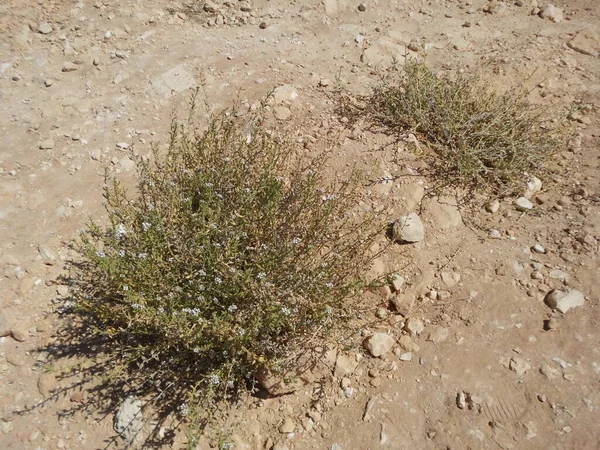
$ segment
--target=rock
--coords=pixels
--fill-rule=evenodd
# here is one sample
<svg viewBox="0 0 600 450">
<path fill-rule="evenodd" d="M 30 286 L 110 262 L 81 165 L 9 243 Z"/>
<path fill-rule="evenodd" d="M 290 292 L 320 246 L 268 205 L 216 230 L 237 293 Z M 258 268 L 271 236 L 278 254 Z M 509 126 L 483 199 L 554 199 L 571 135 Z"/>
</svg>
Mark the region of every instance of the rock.
<svg viewBox="0 0 600 450">
<path fill-rule="evenodd" d="M 366 11 L 366 5 L 363 1 L 363 3 L 360 3 L 358 7 L 358 10 L 362 12 Z"/>
<path fill-rule="evenodd" d="M 52 33 L 53 29 L 53 28 L 50 24 L 46 22 L 42 22 L 38 27 L 38 33 L 46 35 Z"/>
<path fill-rule="evenodd" d="M 485 205 L 485 210 L 490 213 L 495 213 L 499 210 L 500 206 L 500 202 L 497 200 L 493 200 Z"/>
<path fill-rule="evenodd" d="M 167 98 L 179 93 L 195 87 L 197 84 L 195 79 L 191 73 L 185 69 L 184 65 L 180 64 L 165 72 L 152 78 L 151 83 L 152 87 L 160 94 L 164 97 Z"/>
<path fill-rule="evenodd" d="M 594 31 L 590 30 L 583 30 L 576 34 L 574 38 L 567 43 L 568 47 L 577 52 L 582 54 L 587 55 L 594 57 L 600 57 L 600 35 Z"/>
<path fill-rule="evenodd" d="M 72 72 L 77 70 L 78 68 L 79 67 L 75 64 L 68 61 L 66 61 L 65 63 L 64 61 L 62 68 L 62 72 Z"/>
<path fill-rule="evenodd" d="M 399 356 L 399 360 L 404 361 L 411 361 L 412 359 L 412 352 L 405 352 L 407 353 L 403 353 Z"/>
<path fill-rule="evenodd" d="M 418 319 L 414 318 L 410 318 L 406 321 L 404 329 L 412 336 L 416 336 L 422 333 L 424 329 L 424 325 L 422 321 Z"/>
<path fill-rule="evenodd" d="M 390 301 L 394 307 L 397 312 L 403 316 L 408 316 L 411 312 L 413 308 L 416 298 L 413 294 L 407 293 L 403 294 L 398 294 L 392 297 Z"/>
<path fill-rule="evenodd" d="M 47 264 L 51 265 L 55 263 L 58 259 L 58 254 L 46 244 L 40 244 L 38 247 L 38 251 L 44 263 Z"/>
<path fill-rule="evenodd" d="M 506 4 L 501 1 L 492 1 L 485 7 L 484 7 L 483 11 L 489 14 L 499 14 L 503 12 L 506 8 Z"/>
<path fill-rule="evenodd" d="M 116 413 L 114 419 L 113 427 L 116 432 L 120 434 L 123 439 L 130 445 L 140 445 L 143 441 L 143 425 L 144 427 L 142 409 L 143 405 L 142 401 L 133 395 L 129 395 L 123 402 Z"/>
<path fill-rule="evenodd" d="M 550 271 L 548 275 L 549 275 L 550 278 L 559 280 L 564 282 L 569 280 L 569 274 L 563 271 L 558 269 L 555 269 Z"/>
<path fill-rule="evenodd" d="M 292 114 L 292 112 L 287 108 L 283 106 L 280 106 L 273 109 L 273 114 L 275 118 L 282 121 L 286 121 L 290 119 Z"/>
<path fill-rule="evenodd" d="M 524 195 L 525 198 L 529 199 L 534 195 L 540 191 L 541 191 L 542 187 L 542 182 L 539 178 L 535 177 L 532 177 L 527 183 L 527 187 L 526 191 Z"/>
<path fill-rule="evenodd" d="M 358 361 L 356 361 L 356 358 L 348 356 L 341 354 L 339 354 L 336 360 L 336 363 L 334 371 L 334 375 L 337 377 L 341 377 L 352 374 L 356 369 L 358 365 Z"/>
<path fill-rule="evenodd" d="M 392 286 L 395 292 L 399 292 L 402 288 L 405 282 L 405 278 L 398 274 L 394 274 L 392 277 Z"/>
<path fill-rule="evenodd" d="M 398 344 L 401 348 L 407 352 L 415 353 L 419 351 L 419 346 L 414 342 L 410 336 L 404 335 L 399 338 Z"/>
<path fill-rule="evenodd" d="M 269 25 L 265 22 L 261 22 L 259 25 L 259 28 L 262 29 L 266 29 L 268 26 Z"/>
<path fill-rule="evenodd" d="M 424 216 L 431 221 L 434 225 L 442 230 L 451 230 L 460 228 L 464 225 L 461 213 L 456 198 L 449 196 L 443 196 L 424 200 L 423 204 L 425 211 Z"/>
<path fill-rule="evenodd" d="M 541 9 L 538 14 L 542 19 L 546 19 L 550 20 L 555 23 L 557 23 L 563 20 L 563 13 L 561 9 L 551 4 L 545 4 Z"/>
<path fill-rule="evenodd" d="M 296 427 L 294 421 L 288 416 L 286 416 L 282 424 L 279 428 L 279 431 L 284 434 L 293 433 Z"/>
<path fill-rule="evenodd" d="M 516 199 L 514 203 L 517 210 L 523 212 L 528 211 L 533 209 L 533 205 L 531 201 L 528 199 L 524 197 L 518 197 L 520 198 Z"/>
<path fill-rule="evenodd" d="M 451 288 L 457 285 L 461 278 L 459 273 L 453 272 L 442 272 L 440 275 L 443 283 L 449 288 Z"/>
<path fill-rule="evenodd" d="M 10 336 L 11 332 L 11 328 L 15 325 L 15 321 L 11 314 L 4 309 L 0 309 L 0 337 Z"/>
<path fill-rule="evenodd" d="M 280 104 L 286 102 L 291 102 L 297 99 L 298 95 L 297 91 L 293 86 L 289 85 L 283 85 L 274 89 L 272 93 L 272 97 L 275 104 Z"/>
<path fill-rule="evenodd" d="M 54 140 L 52 139 L 47 139 L 39 143 L 39 149 L 45 150 L 49 150 L 54 148 L 55 144 Z"/>
<path fill-rule="evenodd" d="M 501 235 L 500 231 L 495 229 L 491 229 L 489 233 L 489 237 L 492 239 L 501 239 L 502 236 Z"/>
<path fill-rule="evenodd" d="M 46 398 L 50 392 L 56 388 L 57 384 L 56 378 L 53 374 L 49 373 L 42 373 L 38 379 L 38 383 L 37 384 L 39 392 Z"/>
<path fill-rule="evenodd" d="M 561 377 L 561 373 L 559 370 L 548 364 L 543 364 L 540 368 L 540 373 L 545 376 L 550 380 L 552 380 Z"/>
<path fill-rule="evenodd" d="M 133 170 L 136 166 L 136 162 L 131 159 L 127 156 L 125 156 L 119 160 L 119 164 L 122 169 L 127 172 Z"/>
<path fill-rule="evenodd" d="M 579 291 L 573 290 L 566 292 L 555 289 L 548 294 L 545 299 L 545 303 L 551 308 L 556 309 L 563 314 L 573 308 L 579 307 L 584 305 L 585 301 L 584 295 Z"/>
<path fill-rule="evenodd" d="M 516 372 L 518 376 L 523 376 L 530 368 L 531 370 L 531 365 L 526 361 L 523 359 L 519 357 L 514 357 L 510 359 L 509 367 L 510 369 Z"/>
<path fill-rule="evenodd" d="M 44 81 L 44 85 L 47 87 L 51 87 L 53 84 L 54 83 L 52 79 L 45 79 Z"/>
<path fill-rule="evenodd" d="M 216 13 L 217 9 L 218 8 L 216 4 L 211 1 L 206 1 L 203 7 L 203 8 L 205 12 L 212 13 Z"/>
<path fill-rule="evenodd" d="M 18 324 L 14 326 L 13 326 L 11 330 L 11 334 L 12 338 L 19 342 L 25 342 L 29 336 L 28 328 L 25 324 L 21 323 Z"/>
<path fill-rule="evenodd" d="M 467 401 L 467 394 L 462 391 L 457 394 L 456 403 L 458 408 L 461 409 L 467 409 L 468 406 Z"/>
<path fill-rule="evenodd" d="M 435 326 L 430 331 L 427 340 L 433 342 L 434 344 L 438 344 L 444 342 L 449 336 L 449 331 L 447 328 L 440 326 Z"/>
<path fill-rule="evenodd" d="M 279 376 L 266 371 L 256 372 L 255 376 L 260 385 L 272 396 L 278 396 L 288 394 L 294 392 L 302 387 L 304 384 L 301 379 L 298 378 L 296 374 L 288 374 Z"/>
<path fill-rule="evenodd" d="M 413 212 L 405 216 L 400 217 L 393 225 L 392 235 L 394 240 L 399 242 L 412 243 L 418 242 L 424 239 L 424 226 L 421 220 L 417 214 Z"/>
<path fill-rule="evenodd" d="M 539 254 L 545 254 L 546 252 L 546 250 L 541 244 L 537 243 L 532 247 L 532 251 Z"/>
<path fill-rule="evenodd" d="M 386 333 L 377 332 L 366 338 L 363 342 L 363 346 L 370 352 L 373 357 L 379 357 L 387 353 L 393 346 L 395 342 L 394 338 Z"/>
</svg>

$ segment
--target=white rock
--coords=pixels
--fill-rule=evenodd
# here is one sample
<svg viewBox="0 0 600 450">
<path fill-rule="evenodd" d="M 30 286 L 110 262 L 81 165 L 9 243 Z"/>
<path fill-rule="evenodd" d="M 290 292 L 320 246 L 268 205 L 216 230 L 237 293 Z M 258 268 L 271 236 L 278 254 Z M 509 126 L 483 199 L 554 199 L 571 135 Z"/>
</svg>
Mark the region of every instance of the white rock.
<svg viewBox="0 0 600 450">
<path fill-rule="evenodd" d="M 499 230 L 493 229 L 489 231 L 489 237 L 492 239 L 501 239 L 501 234 Z"/>
<path fill-rule="evenodd" d="M 424 325 L 422 321 L 418 319 L 414 318 L 410 318 L 406 321 L 404 329 L 412 336 L 414 336 L 418 335 L 423 332 L 424 328 Z"/>
<path fill-rule="evenodd" d="M 392 285 L 395 291 L 398 292 L 401 290 L 405 282 L 405 278 L 398 274 L 394 274 L 392 277 Z"/>
<path fill-rule="evenodd" d="M 424 226 L 421 220 L 417 214 L 413 212 L 405 216 L 400 217 L 393 225 L 393 236 L 394 240 L 401 242 L 415 243 L 424 239 Z"/>
<path fill-rule="evenodd" d="M 528 199 L 524 197 L 519 197 L 519 198 L 515 200 L 515 206 L 517 210 L 522 211 L 528 211 L 533 209 L 533 205 L 531 201 Z"/>
<path fill-rule="evenodd" d="M 394 338 L 386 333 L 377 332 L 368 337 L 364 340 L 363 345 L 374 357 L 379 357 L 387 353 L 393 346 L 395 342 Z"/>
<path fill-rule="evenodd" d="M 545 254 L 546 252 L 546 250 L 541 244 L 537 243 L 532 247 L 532 251 L 536 252 L 534 253 Z"/>
<path fill-rule="evenodd" d="M 512 370 L 516 372 L 518 376 L 523 376 L 527 371 L 531 369 L 531 365 L 526 361 L 523 359 L 519 357 L 515 357 L 510 360 L 509 367 Z"/>
<path fill-rule="evenodd" d="M 583 306 L 585 302 L 585 297 L 580 291 L 574 290 L 567 292 L 554 289 L 546 296 L 545 301 L 548 306 L 559 311 L 563 314 L 573 308 Z"/>
<path fill-rule="evenodd" d="M 435 326 L 429 333 L 427 340 L 432 342 L 436 344 L 438 344 L 445 341 L 449 336 L 449 331 L 447 328 L 440 326 Z"/>
<path fill-rule="evenodd" d="M 553 22 L 557 23 L 563 20 L 563 13 L 561 9 L 551 4 L 545 4 L 541 9 L 539 13 L 539 17 L 550 20 Z"/>
<path fill-rule="evenodd" d="M 413 356 L 411 352 L 408 352 L 404 353 L 399 356 L 399 360 L 404 361 L 411 361 Z"/>
<path fill-rule="evenodd" d="M 49 150 L 54 148 L 55 144 L 54 140 L 50 138 L 43 141 L 39 143 L 39 148 L 43 150 Z"/>
<path fill-rule="evenodd" d="M 358 363 L 354 357 L 348 356 L 340 354 L 337 358 L 334 372 L 335 376 L 340 377 L 354 373 L 358 365 Z"/>
<path fill-rule="evenodd" d="M 392 297 L 390 301 L 394 306 L 397 312 L 403 316 L 408 316 L 411 312 L 415 302 L 416 298 L 413 294 L 407 293 L 402 294 L 398 294 Z"/>
<path fill-rule="evenodd" d="M 280 106 L 273 109 L 273 114 L 275 118 L 282 121 L 286 121 L 290 119 L 292 115 L 292 112 L 287 108 L 283 106 Z"/>
<path fill-rule="evenodd" d="M 499 210 L 500 206 L 500 202 L 497 200 L 493 200 L 485 205 L 485 210 L 490 213 L 495 213 Z"/>
<path fill-rule="evenodd" d="M 525 198 L 529 199 L 534 195 L 540 191 L 541 191 L 542 187 L 542 182 L 539 178 L 535 177 L 532 177 L 527 183 L 527 187 L 526 191 L 524 195 Z"/>
<path fill-rule="evenodd" d="M 121 435 L 128 444 L 135 444 L 140 445 L 143 441 L 143 425 L 144 427 L 142 409 L 143 405 L 142 401 L 132 394 L 123 401 L 115 415 L 113 427 L 115 431 Z"/>
<path fill-rule="evenodd" d="M 272 94 L 275 104 L 280 104 L 284 102 L 290 102 L 296 100 L 298 94 L 296 90 L 293 86 L 289 85 L 283 85 L 278 87 L 273 90 Z"/>
<path fill-rule="evenodd" d="M 38 30 L 40 34 L 48 34 L 52 33 L 53 29 L 53 28 L 50 24 L 46 22 L 42 22 L 38 27 Z"/>
</svg>

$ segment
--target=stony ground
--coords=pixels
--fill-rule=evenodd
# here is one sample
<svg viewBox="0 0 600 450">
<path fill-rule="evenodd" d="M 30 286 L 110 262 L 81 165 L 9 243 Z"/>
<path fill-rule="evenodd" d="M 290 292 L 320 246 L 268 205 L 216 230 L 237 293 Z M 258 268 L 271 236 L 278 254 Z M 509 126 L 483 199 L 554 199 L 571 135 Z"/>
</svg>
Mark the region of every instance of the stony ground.
<svg viewBox="0 0 600 450">
<path fill-rule="evenodd" d="M 91 392 L 85 384 L 74 389 L 67 375 L 76 362 L 50 359 L 44 350 L 52 346 L 61 323 L 61 298 L 68 296 L 68 287 L 55 282 L 70 254 L 64 245 L 91 216 L 102 212 L 101 186 L 104 169 L 130 180 L 135 168 L 129 152 L 148 153 L 151 142 L 164 142 L 173 112 L 184 112 L 192 88 L 199 85 L 208 109 L 218 111 L 236 101 L 248 109 L 272 92 L 273 129 L 292 131 L 308 152 L 331 136 L 338 142 L 332 171 L 356 161 L 379 168 L 369 194 L 373 202 L 392 204 L 398 216 L 416 211 L 423 223 L 425 238 L 414 244 L 394 247 L 372 270 L 395 269 L 404 279 L 395 292 L 385 291 L 365 295 L 364 327 L 349 349 L 325 352 L 329 371 L 293 394 L 267 399 L 253 399 L 236 410 L 224 441 L 236 449 L 483 449 L 600 449 L 600 333 L 599 276 L 600 194 L 598 109 L 600 105 L 600 6 L 596 0 L 555 0 L 555 8 L 530 0 L 506 2 L 479 0 L 372 0 L 362 4 L 348 0 L 169 2 L 155 0 L 53 1 L 4 0 L 0 6 L 0 267 L 0 449 L 82 449 L 127 447 L 113 429 L 115 409 L 86 408 Z M 478 210 L 458 208 L 452 198 L 422 200 L 429 181 L 416 175 L 419 162 L 407 149 L 412 143 L 388 145 L 390 139 L 356 125 L 350 130 L 336 113 L 331 93 L 339 82 L 350 92 L 365 93 L 376 81 L 376 70 L 417 52 L 427 52 L 427 63 L 437 70 L 487 68 L 494 89 L 525 83 L 532 102 L 563 107 L 576 136 L 557 156 L 561 174 L 526 193 L 533 209 L 524 211 L 511 198 Z M 543 300 L 551 289 L 574 290 L 571 310 L 561 303 L 552 310 Z M 185 434 L 181 433 L 163 448 L 185 448 Z M 151 411 L 144 411 L 146 435 L 153 426 Z M 373 334 L 369 351 L 361 348 L 362 339 Z M 198 448 L 209 448 L 208 438 Z"/>
</svg>

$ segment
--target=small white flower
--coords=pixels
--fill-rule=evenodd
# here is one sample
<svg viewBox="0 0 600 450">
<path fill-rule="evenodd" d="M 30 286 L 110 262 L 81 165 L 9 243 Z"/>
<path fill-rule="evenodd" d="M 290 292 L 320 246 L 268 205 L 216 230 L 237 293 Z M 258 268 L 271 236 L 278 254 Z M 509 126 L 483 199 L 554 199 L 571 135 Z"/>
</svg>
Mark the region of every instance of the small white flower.
<svg viewBox="0 0 600 450">
<path fill-rule="evenodd" d="M 244 336 L 246 334 L 246 330 L 242 328 L 241 327 L 238 331 L 238 333 L 240 336 Z"/>
<path fill-rule="evenodd" d="M 118 224 L 115 231 L 115 235 L 116 239 L 120 240 L 127 235 L 127 230 L 123 224 Z"/>
<path fill-rule="evenodd" d="M 196 346 L 193 350 L 193 352 L 197 354 L 200 353 L 200 349 L 197 347 Z"/>
<path fill-rule="evenodd" d="M 210 374 L 209 381 L 211 385 L 217 386 L 219 385 L 221 381 L 219 376 L 216 374 L 212 374 L 211 376 Z"/>
<path fill-rule="evenodd" d="M 123 288 L 124 291 L 128 291 L 129 289 L 130 288 L 126 285 L 124 285 Z"/>
<path fill-rule="evenodd" d="M 228 307 L 228 311 L 231 313 L 233 313 L 239 308 L 235 305 L 231 305 Z"/>
<path fill-rule="evenodd" d="M 157 310 L 157 311 L 159 314 L 163 314 L 165 313 L 165 309 L 163 307 L 159 307 Z"/>
<path fill-rule="evenodd" d="M 324 195 L 322 198 L 323 201 L 334 200 L 337 198 L 336 195 L 332 194 L 327 194 L 329 195 Z"/>
<path fill-rule="evenodd" d="M 204 270 L 200 270 L 199 273 L 200 276 L 206 276 L 206 272 Z"/>
<path fill-rule="evenodd" d="M 212 182 L 208 182 L 204 185 L 207 187 L 209 187 L 209 188 L 214 186 Z"/>
<path fill-rule="evenodd" d="M 281 313 L 285 315 L 289 315 L 291 314 L 291 310 L 290 309 L 286 307 L 282 307 L 281 309 Z"/>
<path fill-rule="evenodd" d="M 222 279 L 219 277 L 215 277 L 214 281 L 215 281 L 216 284 L 220 284 L 222 283 Z"/>
<path fill-rule="evenodd" d="M 269 282 L 265 282 L 264 285 L 264 287 L 273 287 L 273 284 Z"/>
<path fill-rule="evenodd" d="M 179 413 L 183 416 L 187 416 L 189 413 L 189 408 L 187 404 L 188 403 L 183 403 L 178 407 Z"/>
<path fill-rule="evenodd" d="M 334 284 L 330 282 L 329 282 L 325 284 L 326 287 L 331 289 L 332 288 L 334 287 Z"/>
<path fill-rule="evenodd" d="M 125 250 L 121 250 L 123 249 L 119 250 L 118 255 L 121 257 L 125 257 L 126 253 Z"/>
<path fill-rule="evenodd" d="M 96 253 L 97 256 L 101 258 L 104 258 L 106 256 L 104 251 L 100 250 L 99 249 Z"/>
<path fill-rule="evenodd" d="M 152 226 L 152 224 L 148 222 L 143 222 L 142 225 L 142 227 L 144 231 L 148 231 Z"/>
<path fill-rule="evenodd" d="M 149 211 L 153 211 L 154 209 L 154 205 L 152 204 L 148 204 L 147 206 L 147 210 Z"/>
<path fill-rule="evenodd" d="M 262 272 L 258 273 L 256 277 L 258 278 L 257 279 L 261 280 L 265 278 L 266 277 L 266 273 Z"/>
<path fill-rule="evenodd" d="M 140 259 L 144 259 L 147 258 L 148 254 L 147 256 L 147 253 L 140 253 L 136 256 Z"/>
<path fill-rule="evenodd" d="M 326 312 L 329 316 L 330 315 L 333 313 L 333 309 L 329 306 L 327 306 L 326 308 Z"/>
<path fill-rule="evenodd" d="M 227 383 L 227 387 L 228 389 L 232 389 L 234 386 L 234 382 L 232 381 L 228 381 Z"/>
<path fill-rule="evenodd" d="M 246 188 L 244 189 L 246 193 L 251 193 L 251 189 L 250 188 Z"/>
<path fill-rule="evenodd" d="M 301 238 L 297 237 L 293 239 L 292 242 L 295 245 L 299 244 L 302 240 Z"/>
</svg>

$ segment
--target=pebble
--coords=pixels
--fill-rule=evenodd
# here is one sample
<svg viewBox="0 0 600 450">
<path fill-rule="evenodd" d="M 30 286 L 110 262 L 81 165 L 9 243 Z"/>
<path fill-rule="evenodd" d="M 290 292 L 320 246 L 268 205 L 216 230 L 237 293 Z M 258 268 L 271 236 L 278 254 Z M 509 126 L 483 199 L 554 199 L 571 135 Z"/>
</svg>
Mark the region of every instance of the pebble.
<svg viewBox="0 0 600 450">
<path fill-rule="evenodd" d="M 403 316 L 408 316 L 411 312 L 413 308 L 416 298 L 413 294 L 406 293 L 404 294 L 398 294 L 392 297 L 390 301 L 394 307 L 397 312 Z"/>
<path fill-rule="evenodd" d="M 573 308 L 583 306 L 585 302 L 585 297 L 579 290 L 573 290 L 566 292 L 556 289 L 549 292 L 545 298 L 545 302 L 549 307 L 557 310 L 564 314 Z"/>
<path fill-rule="evenodd" d="M 72 62 L 66 61 L 65 63 L 64 61 L 62 68 L 62 72 L 72 72 L 77 70 L 78 68 L 78 66 Z"/>
<path fill-rule="evenodd" d="M 40 375 L 37 385 L 39 392 L 46 398 L 52 390 L 56 388 L 57 384 L 56 378 L 53 374 L 49 373 L 44 373 Z"/>
<path fill-rule="evenodd" d="M 489 237 L 492 239 L 501 239 L 502 236 L 501 235 L 500 231 L 495 229 L 491 229 L 489 233 Z"/>
<path fill-rule="evenodd" d="M 340 354 L 337 358 L 334 373 L 335 377 L 340 377 L 351 374 L 355 371 L 358 365 L 356 358 Z"/>
<path fill-rule="evenodd" d="M 393 289 L 397 292 L 401 291 L 402 288 L 405 282 L 405 278 L 398 274 L 394 274 L 392 277 L 392 285 Z"/>
<path fill-rule="evenodd" d="M 50 24 L 46 22 L 42 22 L 38 27 L 38 32 L 45 35 L 49 34 L 53 32 L 53 28 Z"/>
<path fill-rule="evenodd" d="M 538 14 L 542 19 L 546 19 L 550 20 L 555 23 L 561 22 L 563 19 L 563 13 L 561 9 L 551 4 L 545 4 L 540 10 Z"/>
<path fill-rule="evenodd" d="M 284 434 L 293 433 L 296 427 L 294 422 L 291 417 L 287 416 L 286 415 L 283 422 L 279 428 L 279 431 Z"/>
<path fill-rule="evenodd" d="M 532 177 L 527 183 L 527 187 L 526 191 L 524 195 L 525 198 L 529 199 L 534 195 L 540 191 L 541 191 L 542 187 L 542 182 L 539 178 L 535 177 Z"/>
<path fill-rule="evenodd" d="M 129 445 L 134 444 L 140 445 L 143 441 L 143 429 L 144 423 L 142 411 L 143 402 L 134 395 L 130 395 L 123 401 L 115 415 L 113 426 L 115 431 L 121 435 Z"/>
<path fill-rule="evenodd" d="M 53 80 L 51 79 L 45 79 L 44 81 L 44 85 L 47 87 L 51 87 L 53 84 Z"/>
<path fill-rule="evenodd" d="M 358 10 L 362 12 L 366 11 L 366 4 L 363 2 L 359 4 L 358 9 Z"/>
<path fill-rule="evenodd" d="M 205 12 L 211 13 L 215 13 L 217 10 L 217 5 L 211 1 L 206 1 L 203 7 L 203 8 Z"/>
<path fill-rule="evenodd" d="M 561 372 L 557 369 L 548 364 L 543 364 L 540 368 L 540 373 L 545 376 L 549 379 L 552 380 L 560 377 L 561 376 Z"/>
<path fill-rule="evenodd" d="M 399 346 L 406 351 L 414 353 L 419 351 L 419 346 L 414 342 L 410 336 L 404 335 L 402 336 L 401 336 L 398 342 Z"/>
<path fill-rule="evenodd" d="M 289 85 L 283 85 L 274 89 L 272 94 L 275 104 L 279 104 L 285 102 L 290 102 L 296 100 L 298 96 L 298 94 L 296 90 L 293 86 Z"/>
<path fill-rule="evenodd" d="M 12 338 L 19 342 L 25 342 L 27 339 L 29 335 L 28 329 L 25 325 L 21 323 L 22 324 L 18 324 L 11 329 L 11 334 Z"/>
<path fill-rule="evenodd" d="M 407 243 L 413 243 L 421 241 L 424 239 L 424 226 L 419 216 L 414 212 L 400 218 L 394 222 L 392 233 L 395 241 Z"/>
<path fill-rule="evenodd" d="M 55 144 L 54 140 L 52 139 L 46 139 L 39 144 L 39 149 L 45 150 L 49 150 L 54 148 Z"/>
<path fill-rule="evenodd" d="M 438 344 L 444 342 L 449 336 L 449 331 L 447 328 L 440 326 L 434 326 L 429 333 L 427 340 L 434 343 L 434 344 Z"/>
<path fill-rule="evenodd" d="M 265 22 L 261 22 L 259 25 L 259 28 L 262 29 L 266 29 L 268 26 L 269 25 Z"/>
<path fill-rule="evenodd" d="M 514 203 L 517 210 L 525 212 L 533 209 L 533 205 L 531 201 L 528 199 L 524 197 L 519 197 Z"/>
<path fill-rule="evenodd" d="M 515 372 L 516 372 L 518 376 L 523 376 L 527 371 L 531 369 L 531 365 L 525 360 L 521 358 L 517 357 L 515 357 L 510 359 L 509 368 Z"/>
<path fill-rule="evenodd" d="M 546 252 L 546 250 L 541 244 L 537 243 L 532 247 L 532 251 L 539 254 L 545 254 Z"/>
<path fill-rule="evenodd" d="M 485 210 L 490 213 L 495 213 L 499 210 L 500 206 L 500 202 L 497 200 L 493 200 L 485 205 Z"/>
<path fill-rule="evenodd" d="M 424 325 L 422 321 L 418 319 L 414 318 L 410 318 L 406 321 L 404 329 L 412 336 L 416 336 L 422 333 L 424 329 Z"/>
<path fill-rule="evenodd" d="M 375 357 L 379 357 L 389 352 L 395 343 L 395 339 L 391 336 L 386 333 L 377 332 L 366 338 L 363 342 L 363 346 L 369 351 L 371 355 Z"/>
<path fill-rule="evenodd" d="M 404 361 L 411 361 L 413 356 L 412 352 L 404 352 L 406 353 L 402 353 L 399 357 L 399 360 Z"/>
<path fill-rule="evenodd" d="M 468 404 L 467 403 L 467 395 L 463 392 L 462 391 L 457 394 L 456 403 L 458 408 L 461 409 L 467 409 Z"/>
<path fill-rule="evenodd" d="M 286 107 L 282 106 L 280 106 L 273 109 L 273 114 L 275 118 L 282 121 L 286 121 L 290 119 L 292 115 L 292 113 L 290 109 Z"/>
</svg>

